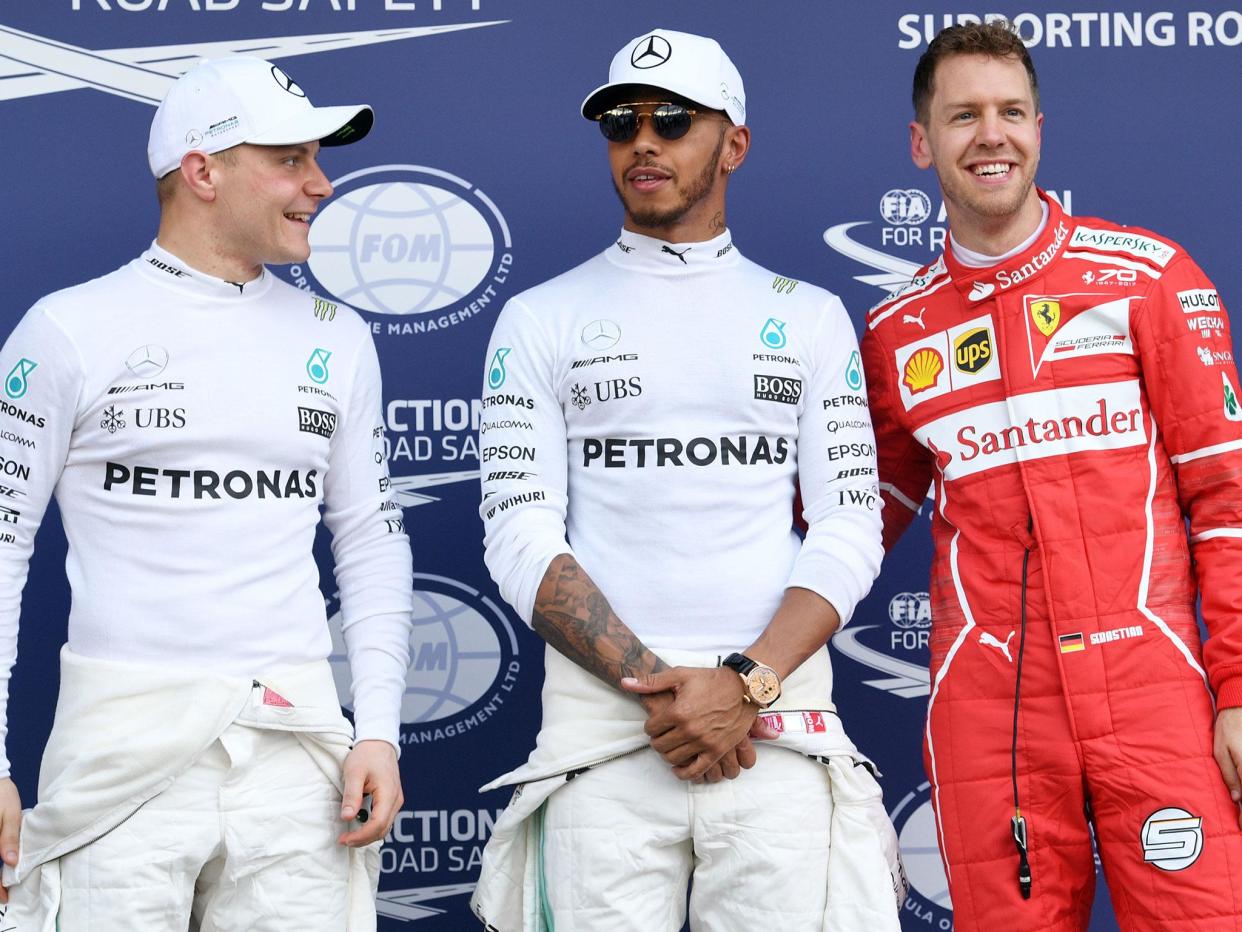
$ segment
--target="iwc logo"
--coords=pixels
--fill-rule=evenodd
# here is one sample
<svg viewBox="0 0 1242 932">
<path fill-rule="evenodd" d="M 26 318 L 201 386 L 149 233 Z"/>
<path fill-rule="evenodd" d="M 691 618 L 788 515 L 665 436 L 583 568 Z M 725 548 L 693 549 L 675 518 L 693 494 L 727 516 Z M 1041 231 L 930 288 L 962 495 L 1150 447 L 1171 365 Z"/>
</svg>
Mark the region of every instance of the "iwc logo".
<svg viewBox="0 0 1242 932">
<path fill-rule="evenodd" d="M 482 726 L 502 711 L 517 681 L 521 668 L 517 635 L 506 613 L 491 599 L 462 582 L 442 576 L 415 573 L 414 578 L 414 609 L 407 683 L 401 707 L 401 743 L 411 746 L 448 739 Z M 341 631 L 340 604 L 335 597 L 327 601 L 334 648 L 330 658 L 342 707 L 352 710 L 349 666 Z"/>
<path fill-rule="evenodd" d="M 510 230 L 498 207 L 484 192 L 466 180 L 437 169 L 413 165 L 386 165 L 353 172 L 332 181 L 336 194 L 316 215 L 310 232 L 311 254 L 306 267 L 295 265 L 288 271 L 297 287 L 326 294 L 365 313 L 395 318 L 375 327 L 375 333 L 395 336 L 424 334 L 452 327 L 480 314 L 498 312 L 513 259 Z"/>
</svg>

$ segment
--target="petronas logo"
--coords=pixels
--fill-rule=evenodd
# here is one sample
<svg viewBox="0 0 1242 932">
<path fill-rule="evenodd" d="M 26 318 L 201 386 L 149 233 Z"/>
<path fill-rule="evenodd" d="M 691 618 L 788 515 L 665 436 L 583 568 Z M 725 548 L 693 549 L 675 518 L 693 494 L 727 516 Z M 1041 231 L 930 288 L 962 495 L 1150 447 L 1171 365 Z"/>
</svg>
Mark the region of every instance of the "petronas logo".
<svg viewBox="0 0 1242 932">
<path fill-rule="evenodd" d="M 25 395 L 28 388 L 27 378 L 39 364 L 26 358 L 21 358 L 6 377 L 5 386 L 5 394 L 12 399 L 18 399 Z"/>
<path fill-rule="evenodd" d="M 328 361 L 333 353 L 321 348 L 315 348 L 306 363 L 306 371 L 311 380 L 317 384 L 325 384 L 329 378 Z"/>
<path fill-rule="evenodd" d="M 488 370 L 487 382 L 490 389 L 494 390 L 498 389 L 504 384 L 507 374 L 505 366 L 505 359 L 512 349 L 507 347 L 500 347 L 496 351 L 489 365 Z"/>
<path fill-rule="evenodd" d="M 781 349 L 786 346 L 787 340 L 784 330 L 786 322 L 773 318 L 769 318 L 763 327 L 760 334 L 761 343 L 768 349 Z"/>
</svg>

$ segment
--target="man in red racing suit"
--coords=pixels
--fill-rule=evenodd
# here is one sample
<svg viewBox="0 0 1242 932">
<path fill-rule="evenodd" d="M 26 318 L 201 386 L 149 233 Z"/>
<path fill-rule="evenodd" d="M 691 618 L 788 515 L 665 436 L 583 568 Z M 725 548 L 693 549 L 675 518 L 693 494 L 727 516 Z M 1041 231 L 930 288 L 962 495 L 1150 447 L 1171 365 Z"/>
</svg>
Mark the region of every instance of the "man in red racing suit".
<svg viewBox="0 0 1242 932">
<path fill-rule="evenodd" d="M 958 47 L 930 47 L 929 95 L 911 132 L 915 163 L 937 168 L 952 233 L 943 256 L 871 311 L 862 347 L 877 443 L 887 548 L 903 533 L 934 483 L 930 701 L 924 751 L 957 930 L 1086 929 L 1094 892 L 1092 827 L 1122 929 L 1242 929 L 1242 847 L 1236 791 L 1242 688 L 1242 404 L 1226 313 L 1211 282 L 1180 246 L 1148 231 L 1068 214 L 1033 185 L 1040 125 L 1033 70 L 1023 71 L 1024 51 L 994 51 L 962 31 L 1005 30 L 997 25 L 947 29 Z M 1197 594 L 1211 636 L 1201 647 L 1195 612 Z"/>
</svg>

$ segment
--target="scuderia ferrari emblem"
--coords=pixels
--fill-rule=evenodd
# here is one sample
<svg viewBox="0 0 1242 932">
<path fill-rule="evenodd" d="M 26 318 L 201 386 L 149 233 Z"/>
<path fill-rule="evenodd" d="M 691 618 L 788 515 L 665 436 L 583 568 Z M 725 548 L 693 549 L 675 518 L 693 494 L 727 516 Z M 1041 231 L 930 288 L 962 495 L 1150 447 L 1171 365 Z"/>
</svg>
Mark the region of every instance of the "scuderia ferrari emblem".
<svg viewBox="0 0 1242 932">
<path fill-rule="evenodd" d="M 1029 308 L 1032 319 L 1042 334 L 1050 337 L 1059 325 L 1061 318 L 1061 309 L 1059 301 L 1046 298 L 1031 299 Z"/>
</svg>

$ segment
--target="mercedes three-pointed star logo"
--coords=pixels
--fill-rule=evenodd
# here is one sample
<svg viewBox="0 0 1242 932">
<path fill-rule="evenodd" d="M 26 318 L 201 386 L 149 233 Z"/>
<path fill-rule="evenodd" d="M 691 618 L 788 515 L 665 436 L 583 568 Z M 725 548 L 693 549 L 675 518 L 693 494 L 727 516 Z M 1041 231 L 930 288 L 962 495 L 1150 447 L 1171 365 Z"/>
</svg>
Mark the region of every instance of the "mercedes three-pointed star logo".
<svg viewBox="0 0 1242 932">
<path fill-rule="evenodd" d="M 606 350 L 616 345 L 620 341 L 621 333 L 619 326 L 613 321 L 606 319 L 599 319 L 589 323 L 582 329 L 581 336 L 582 342 L 587 346 L 596 350 Z"/>
<path fill-rule="evenodd" d="M 274 78 L 280 87 L 287 92 L 296 96 L 305 98 L 306 94 L 294 80 L 279 68 L 273 64 L 271 71 Z"/>
<path fill-rule="evenodd" d="M 665 63 L 671 58 L 672 52 L 670 44 L 664 37 L 653 34 L 639 41 L 631 56 L 631 63 L 633 67 L 640 69 L 647 69 L 656 67 Z"/>
<path fill-rule="evenodd" d="M 169 361 L 168 351 L 163 347 L 155 344 L 148 344 L 139 347 L 132 352 L 126 360 L 126 366 L 135 376 L 144 377 L 154 376 L 163 370 Z"/>
</svg>

